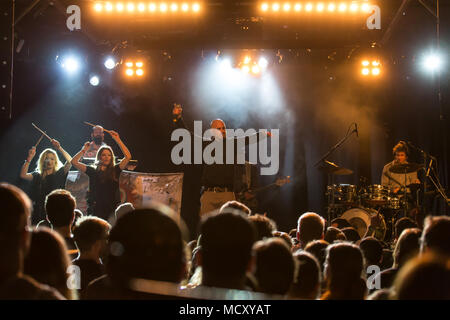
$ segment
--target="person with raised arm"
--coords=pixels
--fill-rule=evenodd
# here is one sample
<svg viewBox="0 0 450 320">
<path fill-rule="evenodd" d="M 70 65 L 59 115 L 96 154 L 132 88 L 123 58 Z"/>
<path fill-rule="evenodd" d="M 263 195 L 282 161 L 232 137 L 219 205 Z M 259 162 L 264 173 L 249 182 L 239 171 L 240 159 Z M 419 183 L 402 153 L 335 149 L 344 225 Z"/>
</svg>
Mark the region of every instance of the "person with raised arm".
<svg viewBox="0 0 450 320">
<path fill-rule="evenodd" d="M 36 153 L 36 147 L 34 146 L 29 150 L 27 158 L 21 168 L 20 177 L 31 182 L 30 196 L 33 201 L 34 206 L 32 218 L 32 224 L 35 225 L 45 218 L 44 202 L 47 195 L 54 190 L 59 189 L 64 189 L 67 175 L 71 167 L 71 163 L 72 157 L 63 149 L 58 141 L 52 138 L 51 142 L 54 148 L 55 149 L 48 148 L 42 151 L 39 157 L 35 171 L 28 173 L 29 166 Z M 59 160 L 57 152 L 54 150 L 58 150 L 63 155 L 67 162 L 64 164 Z"/>
<path fill-rule="evenodd" d="M 119 179 L 120 173 L 127 165 L 131 158 L 131 153 L 122 141 L 117 132 L 110 130 L 107 131 L 119 146 L 124 156 L 120 162 L 116 164 L 113 150 L 108 146 L 102 146 L 97 150 L 95 166 L 88 166 L 79 162 L 80 159 L 90 147 L 90 142 L 85 143 L 81 151 L 76 154 L 72 160 L 72 165 L 79 170 L 89 176 L 89 189 L 87 202 L 88 204 L 88 214 L 97 216 L 106 220 L 113 214 L 117 206 L 120 202 Z"/>
</svg>

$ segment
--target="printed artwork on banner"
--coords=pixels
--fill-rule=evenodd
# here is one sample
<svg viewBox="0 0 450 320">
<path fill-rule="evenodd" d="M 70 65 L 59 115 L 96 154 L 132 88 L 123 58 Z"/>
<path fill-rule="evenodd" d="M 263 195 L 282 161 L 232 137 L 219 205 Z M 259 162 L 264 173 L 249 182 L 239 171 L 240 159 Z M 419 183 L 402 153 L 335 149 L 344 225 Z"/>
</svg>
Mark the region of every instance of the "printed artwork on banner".
<svg viewBox="0 0 450 320">
<path fill-rule="evenodd" d="M 127 171 L 123 171 L 119 180 L 121 195 L 121 202 L 130 202 L 137 208 L 145 206 L 151 201 L 156 201 L 169 206 L 179 215 L 181 210 L 183 173 L 143 173 Z"/>
<path fill-rule="evenodd" d="M 168 205 L 179 215 L 181 210 L 183 173 L 142 173 L 123 170 L 121 174 L 119 180 L 121 203 L 127 202 L 131 202 L 135 208 L 143 207 L 151 201 L 156 201 Z M 76 199 L 78 209 L 85 213 L 87 212 L 87 197 L 89 186 L 89 177 L 85 174 L 78 171 L 69 171 L 66 181 L 66 189 L 71 192 Z"/>
</svg>

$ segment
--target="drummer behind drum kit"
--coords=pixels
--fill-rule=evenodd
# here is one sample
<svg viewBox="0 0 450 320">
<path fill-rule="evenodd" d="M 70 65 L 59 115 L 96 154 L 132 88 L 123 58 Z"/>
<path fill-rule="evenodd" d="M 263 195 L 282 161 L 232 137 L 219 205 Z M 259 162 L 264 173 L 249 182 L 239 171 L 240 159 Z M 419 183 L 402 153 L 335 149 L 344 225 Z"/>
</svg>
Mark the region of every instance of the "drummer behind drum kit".
<svg viewBox="0 0 450 320">
<path fill-rule="evenodd" d="M 327 186 L 327 193 L 329 219 L 339 216 L 348 221 L 358 232 L 361 238 L 365 235 L 373 217 L 378 215 L 380 223 L 375 232 L 375 237 L 382 241 L 386 241 L 393 240 L 393 230 L 396 221 L 402 211 L 407 211 L 409 207 L 407 189 L 412 193 L 418 192 L 420 188 L 420 184 L 413 184 L 409 185 L 400 192 L 395 194 L 386 186 L 375 184 L 358 187 L 350 184 L 331 184 Z M 348 175 L 353 174 L 352 170 L 340 167 L 333 163 L 325 160 L 325 165 L 319 168 L 329 174 L 329 183 L 334 175 Z M 410 163 L 408 164 L 398 164 L 391 167 L 389 171 L 393 173 L 397 173 L 406 174 L 417 171 L 424 166 Z"/>
</svg>

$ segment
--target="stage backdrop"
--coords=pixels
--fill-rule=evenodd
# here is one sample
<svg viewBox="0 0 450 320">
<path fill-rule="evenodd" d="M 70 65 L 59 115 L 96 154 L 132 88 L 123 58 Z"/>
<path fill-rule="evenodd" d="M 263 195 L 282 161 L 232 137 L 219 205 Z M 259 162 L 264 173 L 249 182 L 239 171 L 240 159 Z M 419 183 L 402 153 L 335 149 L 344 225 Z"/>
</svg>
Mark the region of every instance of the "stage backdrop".
<svg viewBox="0 0 450 320">
<path fill-rule="evenodd" d="M 156 201 L 167 205 L 173 209 L 179 216 L 181 209 L 183 173 L 144 173 L 127 171 L 123 170 L 119 179 L 121 202 L 131 202 L 135 208 L 145 207 L 151 201 Z M 66 184 L 66 188 L 74 195 L 77 200 L 77 208 L 86 213 L 87 209 L 86 197 L 89 185 L 89 179 L 86 174 L 75 171 L 70 171 L 67 178 Z"/>
</svg>

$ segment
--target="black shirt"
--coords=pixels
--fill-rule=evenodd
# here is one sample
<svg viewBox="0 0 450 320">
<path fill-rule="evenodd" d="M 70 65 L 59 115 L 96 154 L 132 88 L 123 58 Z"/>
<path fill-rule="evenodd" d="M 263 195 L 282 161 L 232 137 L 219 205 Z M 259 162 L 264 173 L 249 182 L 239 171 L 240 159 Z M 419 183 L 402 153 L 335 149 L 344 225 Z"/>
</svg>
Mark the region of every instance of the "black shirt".
<svg viewBox="0 0 450 320">
<path fill-rule="evenodd" d="M 32 175 L 33 177 L 31 183 L 31 198 L 34 203 L 34 207 L 32 219 L 32 224 L 35 225 L 40 221 L 44 219 L 46 215 L 44 205 L 46 196 L 54 190 L 59 189 L 64 189 L 67 176 L 68 172 L 65 172 L 64 167 L 61 167 L 60 169 L 53 173 L 44 177 L 38 172 L 33 172 Z"/>
<path fill-rule="evenodd" d="M 90 282 L 100 277 L 105 274 L 104 267 L 103 265 L 96 262 L 90 259 L 78 259 L 73 261 L 73 264 L 79 266 L 81 273 L 81 284 L 80 295 L 79 295 L 81 299 L 85 299 L 88 285 Z"/>
<path fill-rule="evenodd" d="M 116 164 L 113 169 L 113 177 L 104 171 L 97 170 L 93 167 L 89 166 L 86 167 L 86 173 L 89 177 L 89 189 L 87 202 L 88 204 L 88 214 L 97 216 L 106 220 L 108 220 L 109 216 L 113 213 L 120 202 L 119 177 L 122 170 L 118 164 Z"/>
<path fill-rule="evenodd" d="M 12 278 L 0 284 L 0 300 L 65 300 L 65 298 L 55 289 L 49 286 L 40 283 L 28 276 L 24 275 Z"/>
</svg>

